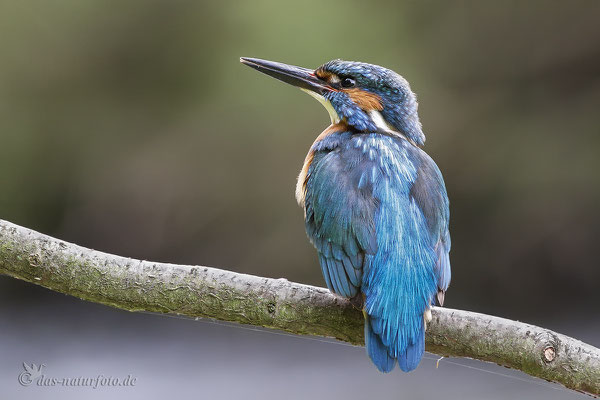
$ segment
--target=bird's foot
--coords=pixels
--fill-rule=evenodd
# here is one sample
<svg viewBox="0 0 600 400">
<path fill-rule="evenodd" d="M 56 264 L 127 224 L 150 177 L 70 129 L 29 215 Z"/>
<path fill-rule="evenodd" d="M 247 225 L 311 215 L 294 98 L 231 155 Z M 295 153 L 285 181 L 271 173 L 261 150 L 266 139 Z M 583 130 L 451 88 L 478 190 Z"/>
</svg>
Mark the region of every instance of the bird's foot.
<svg viewBox="0 0 600 400">
<path fill-rule="evenodd" d="M 361 310 L 363 309 L 364 301 L 364 295 L 361 293 L 359 293 L 353 297 L 349 299 L 349 301 L 353 306 L 355 308 L 359 310 Z"/>
</svg>

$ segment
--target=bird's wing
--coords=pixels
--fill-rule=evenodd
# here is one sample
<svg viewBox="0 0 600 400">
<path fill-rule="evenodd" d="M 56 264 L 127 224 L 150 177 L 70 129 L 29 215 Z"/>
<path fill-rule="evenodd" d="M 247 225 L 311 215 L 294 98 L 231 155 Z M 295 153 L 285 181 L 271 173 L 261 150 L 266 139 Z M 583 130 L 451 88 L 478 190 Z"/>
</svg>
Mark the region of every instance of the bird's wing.
<svg viewBox="0 0 600 400">
<path fill-rule="evenodd" d="M 364 157 L 364 151 L 352 145 L 342 146 L 324 151 L 317 151 L 308 170 L 305 192 L 306 229 L 309 237 L 317 249 L 324 277 L 330 290 L 346 297 L 354 297 L 361 286 L 365 260 L 369 261 L 377 251 L 377 239 L 375 225 L 376 214 L 381 205 L 374 193 L 374 184 L 381 186 L 380 169 L 369 157 Z M 426 153 L 416 147 L 406 146 L 412 153 L 418 170 L 410 187 L 410 197 L 422 212 L 428 230 L 427 240 L 435 251 L 434 271 L 438 289 L 438 302 L 442 305 L 450 280 L 450 237 L 448 229 L 449 215 L 449 203 L 442 175 L 435 163 Z"/>
<path fill-rule="evenodd" d="M 308 171 L 305 192 L 305 220 L 307 233 L 317 250 L 323 274 L 328 288 L 338 294 L 348 298 L 356 296 L 362 283 L 363 267 L 365 256 L 377 253 L 377 243 L 374 224 L 374 215 L 378 204 L 372 195 L 373 187 L 366 178 L 361 183 L 361 171 L 372 170 L 365 165 L 356 165 L 360 157 L 358 150 L 350 148 L 343 149 L 338 148 L 328 152 L 316 152 Z"/>
<path fill-rule="evenodd" d="M 437 298 L 439 305 L 443 305 L 445 293 L 450 283 L 451 273 L 449 255 L 451 244 L 450 236 L 448 227 L 449 221 L 449 202 L 442 175 L 435 163 L 426 153 L 420 151 L 421 161 L 417 178 L 412 186 L 410 194 L 423 213 L 428 226 L 428 230 L 434 246 L 436 261 L 434 269 L 437 280 L 438 289 Z"/>
</svg>

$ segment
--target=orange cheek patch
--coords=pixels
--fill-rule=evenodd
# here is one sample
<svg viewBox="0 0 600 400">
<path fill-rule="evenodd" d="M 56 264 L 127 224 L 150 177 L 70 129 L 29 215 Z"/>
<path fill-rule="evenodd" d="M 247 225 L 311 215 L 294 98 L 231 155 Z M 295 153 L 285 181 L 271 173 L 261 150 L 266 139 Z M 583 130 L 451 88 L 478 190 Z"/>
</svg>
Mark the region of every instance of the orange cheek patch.
<svg viewBox="0 0 600 400">
<path fill-rule="evenodd" d="M 383 110 L 380 96 L 357 88 L 343 90 L 345 91 L 353 102 L 365 111 L 377 110 L 379 111 Z"/>
</svg>

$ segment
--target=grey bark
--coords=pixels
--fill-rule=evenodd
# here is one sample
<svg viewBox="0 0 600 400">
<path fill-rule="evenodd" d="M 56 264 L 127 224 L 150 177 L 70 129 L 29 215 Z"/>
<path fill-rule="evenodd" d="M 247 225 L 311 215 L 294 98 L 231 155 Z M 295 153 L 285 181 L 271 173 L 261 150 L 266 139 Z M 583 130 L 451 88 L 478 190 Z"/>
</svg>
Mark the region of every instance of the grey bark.
<svg viewBox="0 0 600 400">
<path fill-rule="evenodd" d="M 356 345 L 364 345 L 362 313 L 345 300 L 330 293 L 327 289 L 290 282 L 284 279 L 270 279 L 202 266 L 189 266 L 137 260 L 96 251 L 62 241 L 0 219 L 0 273 L 83 299 L 130 311 L 149 311 L 223 320 L 287 331 L 296 334 L 330 337 Z M 536 377 L 559 383 L 568 388 L 594 396 L 600 395 L 600 350 L 575 339 L 536 326 L 473 312 L 436 307 L 426 333 L 426 351 L 444 356 L 467 357 L 494 363 L 519 370 Z"/>
</svg>

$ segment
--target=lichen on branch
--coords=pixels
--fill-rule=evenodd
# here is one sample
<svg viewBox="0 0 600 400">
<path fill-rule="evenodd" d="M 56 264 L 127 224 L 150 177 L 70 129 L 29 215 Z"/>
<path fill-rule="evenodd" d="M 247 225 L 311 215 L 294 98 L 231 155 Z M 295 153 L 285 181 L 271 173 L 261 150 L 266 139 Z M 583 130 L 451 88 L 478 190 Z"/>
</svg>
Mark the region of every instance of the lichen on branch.
<svg viewBox="0 0 600 400">
<path fill-rule="evenodd" d="M 270 279 L 208 267 L 179 265 L 138 260 L 96 251 L 62 241 L 0 219 L 0 273 L 83 299 L 130 311 L 149 311 L 215 319 L 281 330 L 297 334 L 330 337 L 356 345 L 364 345 L 362 313 L 346 300 L 331 294 L 327 289 L 290 282 L 284 279 Z M 600 396 L 600 350 L 577 340 L 536 326 L 478 313 L 444 308 L 434 308 L 432 321 L 428 325 L 426 336 L 426 351 L 444 356 L 467 357 L 490 362 L 520 370 L 535 377 L 559 383 L 568 388 L 594 396 Z"/>
</svg>

